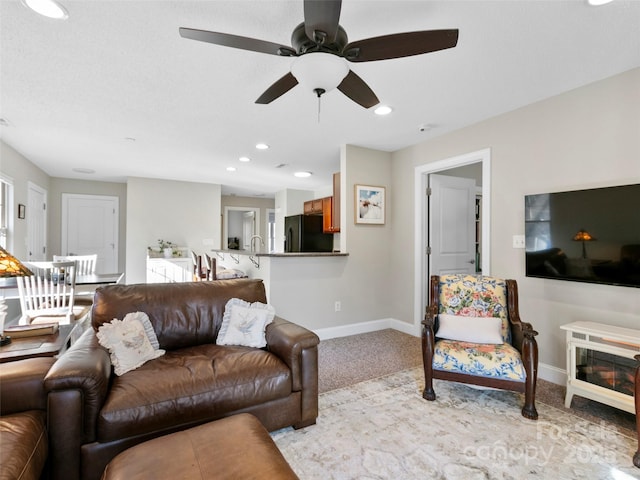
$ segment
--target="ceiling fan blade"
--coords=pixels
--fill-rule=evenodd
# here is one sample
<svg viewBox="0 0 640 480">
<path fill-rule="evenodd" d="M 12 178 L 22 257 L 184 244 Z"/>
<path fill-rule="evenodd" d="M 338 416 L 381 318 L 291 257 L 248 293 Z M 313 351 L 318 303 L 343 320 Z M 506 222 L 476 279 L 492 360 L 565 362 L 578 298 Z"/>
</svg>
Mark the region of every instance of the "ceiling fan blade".
<svg viewBox="0 0 640 480">
<path fill-rule="evenodd" d="M 356 74 L 350 70 L 348 74 L 338 86 L 337 88 L 344 94 L 352 100 L 365 108 L 369 108 L 379 103 L 379 100 L 375 94 L 365 82 Z"/>
<path fill-rule="evenodd" d="M 350 62 L 364 62 L 398 58 L 422 54 L 455 47 L 458 40 L 458 29 L 453 29 L 443 30 L 419 31 L 394 34 L 366 39 L 350 43 L 343 50 L 344 57 Z"/>
<path fill-rule="evenodd" d="M 284 56 L 297 56 L 297 53 L 290 47 L 266 41 L 246 37 L 223 33 L 180 27 L 179 32 L 181 37 L 223 46 L 236 48 L 256 52 Z"/>
<path fill-rule="evenodd" d="M 323 32 L 327 35 L 322 43 L 329 44 L 334 42 L 337 34 L 342 0 L 304 0 L 304 16 L 305 32 L 308 38 L 314 41 L 318 41 L 314 32 Z"/>
<path fill-rule="evenodd" d="M 268 104 L 281 96 L 297 85 L 299 83 L 294 76 L 289 72 L 274 83 L 254 102 L 258 104 Z"/>
</svg>

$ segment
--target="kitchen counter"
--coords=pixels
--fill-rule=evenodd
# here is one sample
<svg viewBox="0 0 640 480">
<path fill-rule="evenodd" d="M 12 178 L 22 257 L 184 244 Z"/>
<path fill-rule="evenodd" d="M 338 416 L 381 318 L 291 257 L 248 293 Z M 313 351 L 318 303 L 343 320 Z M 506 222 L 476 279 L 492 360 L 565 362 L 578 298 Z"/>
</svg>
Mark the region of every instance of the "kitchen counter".
<svg viewBox="0 0 640 480">
<path fill-rule="evenodd" d="M 217 250 L 215 249 L 210 252 L 216 253 L 234 255 L 247 255 L 259 257 L 272 257 L 289 258 L 312 257 L 325 257 L 348 256 L 348 253 L 340 252 L 261 252 L 259 251 L 253 252 L 246 250 Z"/>
</svg>

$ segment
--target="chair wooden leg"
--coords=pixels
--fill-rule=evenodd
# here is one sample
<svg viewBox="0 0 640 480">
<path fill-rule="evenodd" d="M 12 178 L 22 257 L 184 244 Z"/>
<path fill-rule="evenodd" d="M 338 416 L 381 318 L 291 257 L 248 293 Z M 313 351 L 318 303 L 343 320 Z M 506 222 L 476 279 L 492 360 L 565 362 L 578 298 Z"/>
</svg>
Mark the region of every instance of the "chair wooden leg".
<svg viewBox="0 0 640 480">
<path fill-rule="evenodd" d="M 434 401 L 437 397 L 433 388 L 433 366 L 432 368 L 434 346 L 433 329 L 426 326 L 423 327 L 422 342 L 423 364 L 425 380 L 425 387 L 423 393 L 423 398 L 430 401 Z"/>
<path fill-rule="evenodd" d="M 525 404 L 522 410 L 522 415 L 526 418 L 533 420 L 538 420 L 538 414 L 535 405 L 535 397 L 537 378 L 538 352 L 536 344 L 533 342 L 532 338 L 525 337 L 523 344 L 523 360 L 527 377 L 525 381 Z"/>
</svg>

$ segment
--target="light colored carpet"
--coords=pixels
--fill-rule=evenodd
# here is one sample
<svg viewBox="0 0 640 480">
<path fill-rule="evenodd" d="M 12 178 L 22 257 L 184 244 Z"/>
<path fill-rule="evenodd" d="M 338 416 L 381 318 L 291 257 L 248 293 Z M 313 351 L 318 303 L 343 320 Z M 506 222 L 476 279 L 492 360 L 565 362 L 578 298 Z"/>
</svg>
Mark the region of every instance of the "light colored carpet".
<svg viewBox="0 0 640 480">
<path fill-rule="evenodd" d="M 321 393 L 410 368 L 422 365 L 421 339 L 393 329 L 385 329 L 377 331 L 330 339 L 321 341 L 318 348 L 319 378 L 319 392 Z"/>
<path fill-rule="evenodd" d="M 316 425 L 296 431 L 290 428 L 273 432 L 272 436 L 287 460 L 302 480 L 322 479 L 357 480 L 382 479 L 404 480 L 419 479 L 600 479 L 623 480 L 640 478 L 640 469 L 633 467 L 631 459 L 636 448 L 635 438 L 603 422 L 595 423 L 539 402 L 537 406 L 540 418 L 536 422 L 521 417 L 522 395 L 511 392 L 481 391 L 462 384 L 436 381 L 437 401 L 427 402 L 421 395 L 424 384 L 421 367 L 407 370 L 324 393 L 319 396 L 320 411 Z"/>
</svg>

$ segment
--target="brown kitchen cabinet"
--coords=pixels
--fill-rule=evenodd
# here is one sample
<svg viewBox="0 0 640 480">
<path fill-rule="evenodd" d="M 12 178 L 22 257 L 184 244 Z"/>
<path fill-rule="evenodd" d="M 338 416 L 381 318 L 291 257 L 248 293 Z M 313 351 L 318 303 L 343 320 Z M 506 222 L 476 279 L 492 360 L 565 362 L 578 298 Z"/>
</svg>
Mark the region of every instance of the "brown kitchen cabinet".
<svg viewBox="0 0 640 480">
<path fill-rule="evenodd" d="M 340 232 L 340 172 L 333 174 L 333 196 L 324 198 L 311 200 L 304 202 L 303 213 L 306 215 L 323 215 L 323 233 L 336 233 Z"/>
<path fill-rule="evenodd" d="M 333 219 L 333 197 L 327 197 L 323 199 L 323 211 L 322 213 L 323 217 L 323 233 L 335 233 Z"/>
<path fill-rule="evenodd" d="M 333 232 L 340 232 L 340 205 L 341 201 L 340 176 L 340 172 L 338 172 L 333 174 L 333 188 L 332 211 L 332 218 L 331 222 L 333 227 Z"/>
<path fill-rule="evenodd" d="M 315 199 L 308 201 L 304 202 L 303 213 L 306 215 L 315 215 L 315 214 L 319 215 L 323 214 L 323 199 Z"/>
</svg>

